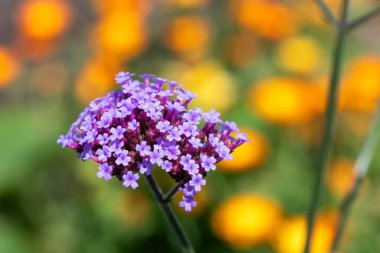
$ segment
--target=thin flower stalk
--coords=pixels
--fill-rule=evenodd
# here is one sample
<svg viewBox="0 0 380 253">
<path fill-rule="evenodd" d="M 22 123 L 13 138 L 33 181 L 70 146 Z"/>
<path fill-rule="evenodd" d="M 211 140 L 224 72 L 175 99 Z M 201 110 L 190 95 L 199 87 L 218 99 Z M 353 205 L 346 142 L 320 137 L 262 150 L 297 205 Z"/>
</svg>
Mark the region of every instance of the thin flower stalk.
<svg viewBox="0 0 380 253">
<path fill-rule="evenodd" d="M 156 182 L 152 175 L 146 175 L 147 181 L 154 195 L 157 204 L 160 208 L 166 219 L 168 223 L 172 229 L 175 235 L 183 253 L 195 253 L 193 247 L 186 234 L 170 206 L 170 201 L 165 200 L 165 199 L 160 188 Z"/>
<path fill-rule="evenodd" d="M 316 179 L 312 194 L 307 220 L 307 233 L 304 253 L 310 253 L 311 240 L 315 221 L 315 218 L 319 203 L 323 186 L 323 178 L 324 170 L 327 164 L 331 150 L 333 139 L 334 122 L 336 113 L 337 97 L 340 78 L 340 73 L 342 58 L 342 54 L 345 40 L 346 32 L 343 24 L 346 23 L 349 5 L 349 0 L 344 0 L 342 6 L 342 12 L 340 20 L 340 24 L 337 28 L 337 35 L 334 53 L 329 87 L 329 93 L 327 101 L 327 110 L 325 116 L 324 128 L 322 142 L 316 165 Z"/>
<path fill-rule="evenodd" d="M 163 201 L 166 203 L 168 203 L 172 201 L 172 199 L 175 195 L 180 189 L 183 185 L 183 182 L 182 181 L 178 183 L 163 197 Z"/>
<path fill-rule="evenodd" d="M 375 120 L 373 127 L 362 148 L 360 152 L 357 160 L 355 164 L 354 169 L 356 177 L 355 182 L 352 188 L 343 201 L 340 208 L 340 216 L 336 234 L 335 234 L 332 246 L 330 252 L 333 253 L 337 251 L 343 234 L 344 229 L 350 214 L 351 209 L 353 204 L 356 199 L 357 195 L 361 188 L 363 182 L 368 172 L 369 167 L 374 155 L 380 136 L 380 103 L 379 103 Z"/>
<path fill-rule="evenodd" d="M 334 14 L 326 3 L 322 0 L 315 0 L 316 3 L 327 19 L 330 23 L 338 27 L 340 24 L 339 20 L 336 18 Z"/>
<path fill-rule="evenodd" d="M 358 27 L 366 22 L 367 22 L 374 17 L 379 14 L 380 14 L 380 5 L 375 8 L 367 13 L 351 21 L 347 24 L 346 29 L 350 31 L 351 30 L 356 29 L 354 28 Z"/>
<path fill-rule="evenodd" d="M 341 17 L 336 26 L 338 31 L 335 49 L 333 56 L 333 62 L 330 81 L 326 115 L 325 118 L 324 132 L 320 154 L 317 161 L 317 173 L 308 215 L 306 243 L 305 244 L 304 253 L 309 253 L 310 251 L 311 241 L 315 218 L 323 185 L 322 181 L 324 169 L 327 164 L 331 148 L 333 132 L 334 119 L 336 111 L 337 97 L 339 83 L 341 59 L 345 38 L 348 32 L 358 27 L 366 22 L 376 15 L 380 13 L 380 6 L 376 8 L 364 15 L 352 21 L 348 21 L 347 14 L 348 16 L 349 0 L 343 0 Z M 357 179 L 355 185 L 347 197 L 342 204 L 341 211 L 341 220 L 336 237 L 335 237 L 332 249 L 333 252 L 338 246 L 350 208 L 363 181 L 363 170 L 366 171 L 369 165 L 371 157 L 370 152 L 363 151 L 364 155 L 360 155 L 356 166 L 357 174 Z M 323 0 L 316 0 L 317 4 L 324 13 L 328 17 L 329 21 L 336 24 L 335 17 Z"/>
</svg>

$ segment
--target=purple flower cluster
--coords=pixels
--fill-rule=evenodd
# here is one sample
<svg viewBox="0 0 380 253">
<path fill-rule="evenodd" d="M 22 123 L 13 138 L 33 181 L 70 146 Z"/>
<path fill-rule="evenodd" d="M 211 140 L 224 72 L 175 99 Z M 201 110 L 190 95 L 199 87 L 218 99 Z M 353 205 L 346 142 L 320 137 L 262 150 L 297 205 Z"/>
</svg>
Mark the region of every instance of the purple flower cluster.
<svg viewBox="0 0 380 253">
<path fill-rule="evenodd" d="M 179 205 L 189 212 L 196 204 L 194 196 L 206 182 L 205 177 L 208 172 L 216 169 L 215 164 L 222 160 L 232 159 L 231 153 L 235 148 L 248 141 L 245 135 L 241 133 L 234 122 L 221 122 L 219 113 L 214 110 L 203 112 L 198 108 L 188 109 L 188 105 L 195 95 L 183 89 L 175 82 L 150 75 L 141 75 L 141 80 L 133 79 L 134 74 L 126 72 L 121 72 L 116 75 L 116 82 L 121 85 L 121 89 L 115 91 L 102 98 L 92 101 L 73 124 L 66 135 L 61 135 L 58 141 L 64 147 L 68 147 L 77 151 L 79 157 L 84 160 L 92 159 L 100 164 L 97 176 L 107 181 L 114 176 L 123 181 L 123 185 L 134 189 L 138 187 L 139 173 L 149 175 L 155 166 L 162 168 L 177 182 L 183 182 L 180 191 L 184 192 L 183 200 Z M 237 139 L 230 136 L 231 132 L 236 132 Z"/>
</svg>

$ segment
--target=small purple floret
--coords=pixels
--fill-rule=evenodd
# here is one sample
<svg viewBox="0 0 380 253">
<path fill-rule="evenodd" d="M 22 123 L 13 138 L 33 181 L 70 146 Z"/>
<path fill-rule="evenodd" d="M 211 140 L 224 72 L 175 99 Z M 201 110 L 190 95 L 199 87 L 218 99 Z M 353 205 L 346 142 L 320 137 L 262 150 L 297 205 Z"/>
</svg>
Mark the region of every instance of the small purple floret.
<svg viewBox="0 0 380 253">
<path fill-rule="evenodd" d="M 128 171 L 124 176 L 123 174 L 124 183 L 123 181 L 123 186 L 128 187 L 130 187 L 134 189 L 138 187 L 138 183 L 136 182 L 139 178 L 139 175 L 137 174 L 135 174 L 130 171 Z"/>
<path fill-rule="evenodd" d="M 201 158 L 201 165 L 205 170 L 207 172 L 210 170 L 214 170 L 216 169 L 215 162 L 216 164 L 216 159 L 214 157 L 210 157 L 206 155 L 202 154 L 200 158 Z"/>
<path fill-rule="evenodd" d="M 193 177 L 192 178 L 189 182 L 189 183 L 193 188 L 194 186 L 195 191 L 199 191 L 201 190 L 201 186 L 205 185 L 206 184 L 206 180 L 203 179 L 202 175 L 198 174 Z"/>
<path fill-rule="evenodd" d="M 112 177 L 112 166 L 111 166 L 106 163 L 104 163 L 99 166 L 99 170 L 97 174 L 97 177 L 100 178 L 104 178 L 105 181 L 107 181 L 111 179 Z"/>
<path fill-rule="evenodd" d="M 131 160 L 131 157 L 129 156 L 127 151 L 126 150 L 122 150 L 117 156 L 116 154 L 116 158 L 117 158 L 115 162 L 117 165 L 121 165 L 122 164 L 123 166 L 127 166 Z"/>
</svg>

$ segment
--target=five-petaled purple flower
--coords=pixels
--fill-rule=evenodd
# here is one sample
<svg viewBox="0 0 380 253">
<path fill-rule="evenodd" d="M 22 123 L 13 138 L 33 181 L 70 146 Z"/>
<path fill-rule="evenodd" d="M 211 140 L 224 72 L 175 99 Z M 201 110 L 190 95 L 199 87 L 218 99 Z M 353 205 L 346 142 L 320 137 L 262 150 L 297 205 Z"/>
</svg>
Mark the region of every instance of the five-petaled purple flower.
<svg viewBox="0 0 380 253">
<path fill-rule="evenodd" d="M 193 136 L 193 137 L 190 138 L 189 142 L 193 147 L 197 149 L 198 148 L 202 146 L 201 141 L 200 139 Z"/>
<path fill-rule="evenodd" d="M 110 131 L 112 135 L 111 134 L 110 139 L 111 141 L 120 140 L 125 136 L 123 135 L 126 130 L 121 126 L 116 127 L 118 128 L 111 128 Z"/>
<path fill-rule="evenodd" d="M 161 133 L 165 133 L 172 129 L 172 125 L 171 127 L 170 122 L 165 120 L 166 121 L 159 121 L 156 126 L 156 127 Z"/>
<path fill-rule="evenodd" d="M 161 149 L 159 145 L 155 145 L 153 150 L 150 155 L 150 162 L 153 164 L 158 164 L 156 165 L 161 166 L 163 162 L 162 158 L 164 157 L 164 152 L 162 148 Z"/>
<path fill-rule="evenodd" d="M 109 151 L 109 147 L 107 146 L 103 146 L 102 149 L 98 149 L 96 152 L 96 154 L 98 157 L 99 161 L 104 162 L 106 162 L 109 157 L 111 157 L 111 152 Z"/>
<path fill-rule="evenodd" d="M 182 207 L 186 210 L 184 211 L 190 212 L 192 209 L 192 207 L 195 207 L 197 203 L 194 201 L 195 193 L 195 188 L 188 183 L 187 183 L 183 186 L 182 190 L 184 194 L 183 196 L 183 200 L 179 203 L 180 207 Z"/>
<path fill-rule="evenodd" d="M 130 187 L 134 189 L 138 187 L 138 183 L 136 182 L 139 178 L 139 175 L 134 173 L 130 171 L 128 171 L 123 177 L 124 183 L 123 181 L 123 186 L 128 187 Z"/>
<path fill-rule="evenodd" d="M 204 113 L 198 108 L 188 109 L 191 100 L 195 98 L 194 94 L 181 88 L 179 84 L 173 81 L 147 74 L 140 76 L 142 80 L 127 72 L 119 72 L 115 79 L 121 88 L 91 102 L 72 125 L 65 136 L 61 135 L 58 140 L 62 147 L 68 147 L 76 151 L 81 159 L 86 160 L 91 159 L 100 164 L 97 176 L 108 181 L 114 176 L 123 182 L 123 186 L 135 189 L 138 185 L 139 174 L 148 176 L 156 165 L 165 170 L 176 182 L 182 182 L 179 189 L 184 194 L 180 206 L 189 212 L 197 204 L 194 200 L 196 192 L 201 190 L 202 186 L 206 184 L 206 175 L 217 168 L 215 164 L 223 160 L 232 159 L 232 151 L 248 140 L 244 134 L 240 133 L 235 123 L 221 121 L 219 113 L 214 110 Z M 232 137 L 230 133 L 236 133 L 237 138 Z"/>
<path fill-rule="evenodd" d="M 137 129 L 139 126 L 139 122 L 138 122 L 134 119 L 130 122 L 128 122 L 128 128 L 129 130 L 133 130 L 133 131 Z"/>
<path fill-rule="evenodd" d="M 112 166 L 111 166 L 106 163 L 102 163 L 104 164 L 99 165 L 99 170 L 97 174 L 98 179 L 99 178 L 103 178 L 107 181 L 111 179 L 112 177 Z"/>
<path fill-rule="evenodd" d="M 142 155 L 142 157 L 150 155 L 151 146 L 147 145 L 146 141 L 142 141 L 141 143 L 136 145 L 136 151 L 138 151 L 141 157 Z"/>
<path fill-rule="evenodd" d="M 192 178 L 189 182 L 190 186 L 194 187 L 195 191 L 199 191 L 201 190 L 201 186 L 205 185 L 206 184 L 206 180 L 203 179 L 202 175 L 198 174 L 196 176 L 192 177 Z"/>
<path fill-rule="evenodd" d="M 121 154 L 116 155 L 117 160 L 116 158 L 115 162 L 118 166 L 119 165 L 127 166 L 131 160 L 131 157 L 129 156 L 127 151 L 125 150 L 124 150 L 119 153 Z"/>
<path fill-rule="evenodd" d="M 176 127 L 172 127 L 174 128 L 170 129 L 168 134 L 167 137 L 168 140 L 171 141 L 175 140 L 176 141 L 180 141 L 181 139 L 181 131 Z"/>
<path fill-rule="evenodd" d="M 216 169 L 215 162 L 216 164 L 216 159 L 214 157 L 210 157 L 206 155 L 202 154 L 200 158 L 201 158 L 201 164 L 202 168 L 204 168 L 207 173 L 210 170 L 214 170 Z"/>
</svg>

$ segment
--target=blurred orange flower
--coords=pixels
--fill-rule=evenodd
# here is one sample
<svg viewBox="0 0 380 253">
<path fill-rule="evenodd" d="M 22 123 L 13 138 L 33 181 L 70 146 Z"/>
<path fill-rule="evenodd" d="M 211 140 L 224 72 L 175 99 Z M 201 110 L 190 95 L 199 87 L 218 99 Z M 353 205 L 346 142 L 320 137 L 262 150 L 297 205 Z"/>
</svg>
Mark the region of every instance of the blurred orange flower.
<svg viewBox="0 0 380 253">
<path fill-rule="evenodd" d="M 344 96 L 345 100 L 344 108 L 350 110 L 362 112 L 373 112 L 375 109 L 380 97 L 380 57 L 372 56 L 363 56 L 356 59 L 349 65 L 348 73 L 343 82 L 342 87 L 342 96 Z"/>
<path fill-rule="evenodd" d="M 219 163 L 218 166 L 222 171 L 231 172 L 239 172 L 254 168 L 262 164 L 265 160 L 267 156 L 268 150 L 268 143 L 264 135 L 259 132 L 258 131 L 246 128 L 242 128 L 241 131 L 247 134 L 247 137 L 250 139 L 251 143 L 246 143 L 234 151 L 233 154 L 234 160 L 225 160 Z"/>
<path fill-rule="evenodd" d="M 238 0 L 236 1 L 232 1 L 232 8 L 238 23 L 253 30 L 255 32 L 260 36 L 267 39 L 277 40 L 293 34 L 298 30 L 298 25 L 294 16 L 294 15 L 289 7 L 280 1 L 276 0 Z"/>
<path fill-rule="evenodd" d="M 98 58 L 90 59 L 83 69 L 78 78 L 75 85 L 75 94 L 79 101 L 86 103 L 96 98 L 104 96 L 108 92 L 115 88 L 114 76 L 121 68 L 120 63 L 111 61 L 110 60 L 97 57 Z"/>
<path fill-rule="evenodd" d="M 151 11 L 152 7 L 153 1 L 149 0 L 138 0 L 140 1 L 132 0 L 109 0 L 105 1 L 101 0 L 93 0 L 94 5 L 95 9 L 99 15 L 105 16 L 116 11 L 126 11 L 138 13 L 143 17 L 145 17 Z"/>
<path fill-rule="evenodd" d="M 269 197 L 247 193 L 242 193 L 232 197 L 221 204 L 212 214 L 211 223 L 214 234 L 222 240 L 228 243 L 231 247 L 238 248 L 248 248 L 258 244 L 268 242 L 271 238 L 277 226 L 281 219 L 282 211 L 278 203 Z"/>
<path fill-rule="evenodd" d="M 287 125 L 300 123 L 304 123 L 311 120 L 316 114 L 316 98 L 314 92 L 316 88 L 306 82 L 297 79 L 287 78 L 271 78 L 259 82 L 252 87 L 249 92 L 249 100 L 252 109 L 265 119 L 274 123 Z"/>
<path fill-rule="evenodd" d="M 93 39 L 98 47 L 97 50 L 106 54 L 109 54 L 123 60 L 128 60 L 144 51 L 147 46 L 147 39 L 149 31 L 148 30 L 144 18 L 132 10 L 126 9 L 119 10 L 113 11 L 101 18 L 95 29 L 95 33 Z"/>
<path fill-rule="evenodd" d="M 72 10 L 69 2 L 62 0 L 25 0 L 20 4 L 17 12 L 16 13 L 16 19 L 18 28 L 24 36 L 30 39 L 38 41 L 48 41 L 56 38 L 68 29 L 70 23 L 72 18 Z"/>
<path fill-rule="evenodd" d="M 331 192 L 338 197 L 341 198 L 345 197 L 353 187 L 355 182 L 354 162 L 348 159 L 340 158 L 333 162 L 328 172 L 327 179 L 327 185 Z"/>
<path fill-rule="evenodd" d="M 20 64 L 16 58 L 10 51 L 10 50 L 4 47 L 0 46 L 0 88 L 9 85 L 11 81 L 12 81 L 16 78 L 20 71 Z"/>
<path fill-rule="evenodd" d="M 278 231 L 276 237 L 274 241 L 274 247 L 278 253 L 302 253 L 303 251 L 306 238 L 306 219 L 304 215 L 299 215 L 287 219 L 279 225 Z M 326 253 L 330 252 L 330 249 L 334 235 L 335 231 L 335 225 L 338 217 L 335 212 L 329 212 L 320 214 L 317 218 L 313 235 L 311 249 L 311 253 Z"/>
<path fill-rule="evenodd" d="M 278 44 L 276 55 L 276 59 L 280 67 L 288 71 L 293 72 L 297 74 L 310 74 L 317 71 L 321 67 L 322 59 L 322 53 L 318 45 L 315 40 L 310 37 L 304 36 L 296 36 L 284 40 Z"/>
<path fill-rule="evenodd" d="M 174 19 L 167 25 L 164 33 L 163 34 L 163 38 L 166 46 L 170 49 L 177 53 L 179 53 L 186 57 L 195 58 L 199 58 L 205 51 L 209 41 L 210 37 L 210 26 L 206 19 L 202 17 L 198 16 L 181 16 Z"/>
</svg>

